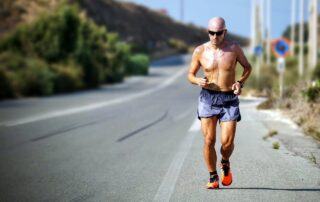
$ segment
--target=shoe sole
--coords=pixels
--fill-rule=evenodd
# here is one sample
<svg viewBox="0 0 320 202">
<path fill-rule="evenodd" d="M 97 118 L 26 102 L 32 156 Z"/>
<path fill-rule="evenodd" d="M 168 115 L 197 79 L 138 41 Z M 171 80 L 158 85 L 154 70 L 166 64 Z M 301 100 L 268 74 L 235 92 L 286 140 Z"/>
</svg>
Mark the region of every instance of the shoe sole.
<svg viewBox="0 0 320 202">
<path fill-rule="evenodd" d="M 227 186 L 231 185 L 232 184 L 232 180 L 230 183 L 231 184 L 226 184 L 222 182 L 222 185 Z"/>
<path fill-rule="evenodd" d="M 205 187 L 208 189 L 219 189 L 219 185 L 218 187 Z"/>
</svg>

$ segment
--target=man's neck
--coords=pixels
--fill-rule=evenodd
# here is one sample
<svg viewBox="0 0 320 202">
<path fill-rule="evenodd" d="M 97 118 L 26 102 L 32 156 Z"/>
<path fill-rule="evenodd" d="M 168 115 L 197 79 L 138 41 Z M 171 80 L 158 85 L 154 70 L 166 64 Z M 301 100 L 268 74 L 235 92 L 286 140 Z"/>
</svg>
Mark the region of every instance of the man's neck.
<svg viewBox="0 0 320 202">
<path fill-rule="evenodd" d="M 216 51 L 217 50 L 223 49 L 222 48 L 224 45 L 224 41 L 218 45 L 215 45 L 210 42 L 210 47 L 214 50 Z"/>
</svg>

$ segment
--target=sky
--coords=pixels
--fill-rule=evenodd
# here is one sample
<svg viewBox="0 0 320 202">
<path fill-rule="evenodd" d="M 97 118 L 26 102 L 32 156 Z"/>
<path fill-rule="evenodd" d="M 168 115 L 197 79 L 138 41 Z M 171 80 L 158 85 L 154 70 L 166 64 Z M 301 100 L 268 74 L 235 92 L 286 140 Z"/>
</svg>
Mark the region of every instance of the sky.
<svg viewBox="0 0 320 202">
<path fill-rule="evenodd" d="M 191 23 L 203 27 L 207 27 L 207 23 L 210 18 L 216 16 L 220 16 L 225 19 L 228 31 L 242 36 L 249 37 L 251 36 L 251 24 L 250 20 L 251 16 L 251 4 L 252 0 L 184 0 L 184 5 L 185 9 L 184 14 L 184 23 Z M 291 24 L 291 4 L 292 0 L 271 0 L 271 37 L 276 38 L 280 37 L 287 26 Z M 128 1 L 143 5 L 156 10 L 163 9 L 167 9 L 168 15 L 176 20 L 180 20 L 180 0 L 126 0 Z M 309 0 L 304 0 L 304 19 L 307 20 L 309 8 Z M 300 4 L 300 0 L 296 0 L 296 22 L 298 22 L 300 13 L 298 11 L 298 5 Z"/>
</svg>

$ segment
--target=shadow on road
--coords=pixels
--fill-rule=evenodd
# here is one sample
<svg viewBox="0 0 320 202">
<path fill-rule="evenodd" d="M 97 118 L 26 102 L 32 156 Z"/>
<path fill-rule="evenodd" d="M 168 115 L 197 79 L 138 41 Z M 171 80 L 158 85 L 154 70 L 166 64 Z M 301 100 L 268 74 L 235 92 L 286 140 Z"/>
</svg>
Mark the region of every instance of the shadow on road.
<svg viewBox="0 0 320 202">
<path fill-rule="evenodd" d="M 320 189 L 312 188 L 291 188 L 293 189 L 287 188 L 278 188 L 262 187 L 231 187 L 229 188 L 218 188 L 221 189 L 227 190 L 230 189 L 249 190 L 262 190 L 279 191 L 304 191 L 319 192 L 320 190 Z"/>
</svg>

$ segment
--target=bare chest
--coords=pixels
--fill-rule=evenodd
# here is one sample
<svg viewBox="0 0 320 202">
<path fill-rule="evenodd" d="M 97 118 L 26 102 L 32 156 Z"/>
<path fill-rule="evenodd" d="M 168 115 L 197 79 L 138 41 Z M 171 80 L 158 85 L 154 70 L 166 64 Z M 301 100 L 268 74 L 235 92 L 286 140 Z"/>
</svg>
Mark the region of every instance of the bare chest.
<svg viewBox="0 0 320 202">
<path fill-rule="evenodd" d="M 224 50 L 217 51 L 205 50 L 202 54 L 200 58 L 200 62 L 202 67 L 204 71 L 208 72 L 209 71 L 213 71 L 218 68 L 221 70 L 229 71 L 234 69 L 235 68 L 236 60 L 236 53 L 235 53 L 231 51 L 222 51 Z"/>
</svg>

